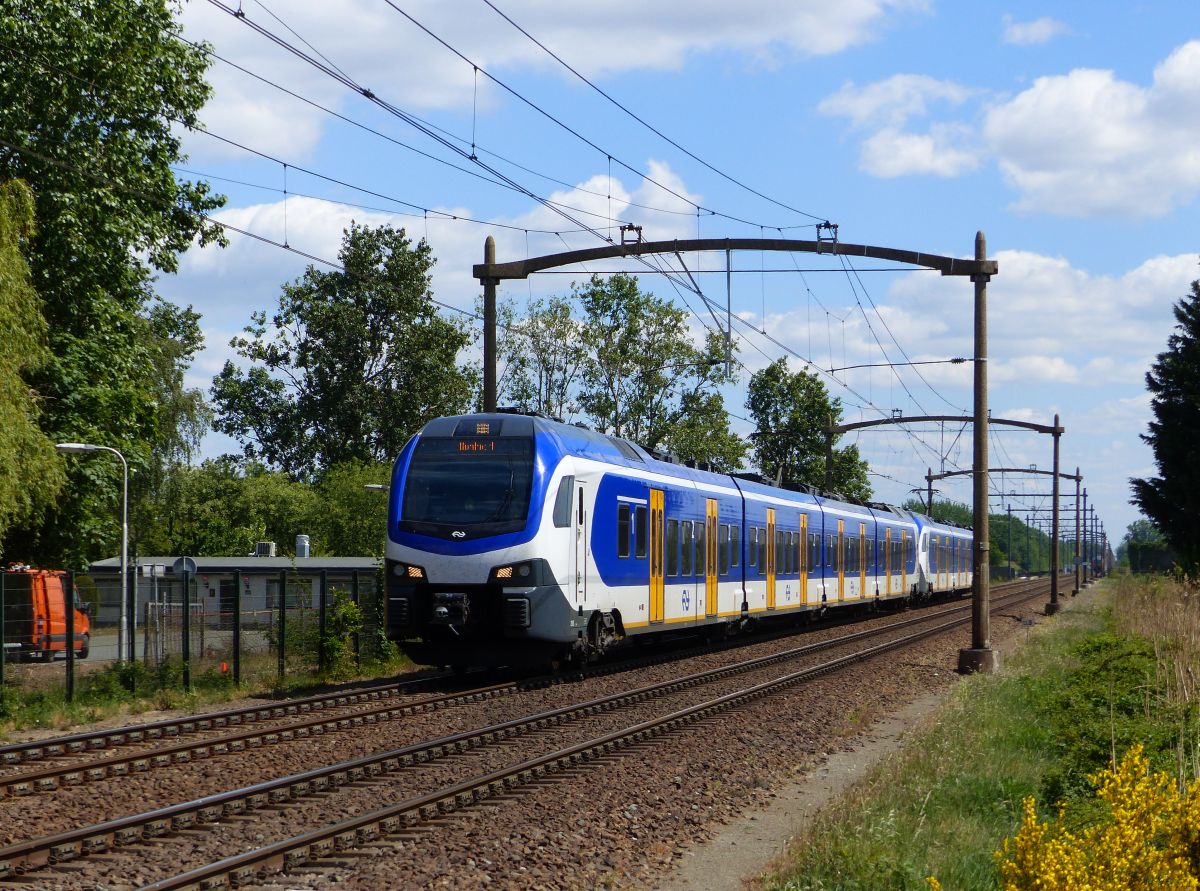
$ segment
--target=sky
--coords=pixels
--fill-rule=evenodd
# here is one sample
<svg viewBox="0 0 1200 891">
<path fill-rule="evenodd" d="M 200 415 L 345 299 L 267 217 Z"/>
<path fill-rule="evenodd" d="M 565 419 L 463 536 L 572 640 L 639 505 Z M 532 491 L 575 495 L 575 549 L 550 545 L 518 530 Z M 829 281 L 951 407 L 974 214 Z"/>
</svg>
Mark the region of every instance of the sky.
<svg viewBox="0 0 1200 891">
<path fill-rule="evenodd" d="M 537 3 L 532 0 L 229 0 L 228 5 L 190 0 L 181 13 L 186 38 L 211 43 L 213 98 L 200 114 L 206 132 L 184 132 L 180 178 L 209 180 L 229 201 L 216 218 L 265 240 L 231 233 L 228 248 L 192 248 L 157 292 L 201 312 L 206 344 L 186 381 L 207 391 L 253 311 L 274 309 L 282 285 L 301 277 L 313 257 L 334 261 L 349 223 L 399 226 L 433 248 L 433 292 L 447 316 L 479 331 L 473 311 L 482 289 L 470 273 L 491 234 L 501 262 L 620 241 L 620 224 L 641 225 L 643 238 L 815 238 L 819 221 L 837 223 L 839 241 L 970 258 L 980 230 L 1000 271 L 989 283 L 989 401 L 992 417 L 1063 425 L 1061 468 L 1081 471 L 1090 501 L 1114 544 L 1138 516 L 1127 481 L 1155 474 L 1152 451 L 1140 438 L 1152 414 L 1143 378 L 1174 328 L 1172 308 L 1199 275 L 1200 10 L 1193 1 L 964 3 L 933 0 L 779 0 Z M 729 290 L 721 253 L 662 258 L 672 276 L 627 261 L 577 266 L 500 285 L 499 296 L 519 306 L 619 268 L 639 275 L 643 288 L 687 308 L 694 336 L 724 324 L 727 301 L 742 378 L 723 392 L 734 430 L 746 434 L 748 375 L 785 355 L 792 369 L 818 370 L 850 422 L 892 416 L 971 414 L 971 365 L 944 361 L 973 355 L 973 289 L 969 280 L 871 260 L 745 250 L 734 254 Z M 897 504 L 926 486 L 925 474 L 971 468 L 970 424 L 879 427 L 848 436 L 870 462 L 876 497 Z M 1051 437 L 994 425 L 989 443 L 991 467 L 1052 467 Z M 992 476 L 992 511 L 1048 511 L 1050 479 L 1028 473 Z M 938 481 L 936 497 L 971 503 L 969 476 Z M 236 442 L 212 433 L 202 446 L 205 456 L 237 450 Z M 311 56 L 324 70 L 290 52 L 281 41 Z"/>
</svg>

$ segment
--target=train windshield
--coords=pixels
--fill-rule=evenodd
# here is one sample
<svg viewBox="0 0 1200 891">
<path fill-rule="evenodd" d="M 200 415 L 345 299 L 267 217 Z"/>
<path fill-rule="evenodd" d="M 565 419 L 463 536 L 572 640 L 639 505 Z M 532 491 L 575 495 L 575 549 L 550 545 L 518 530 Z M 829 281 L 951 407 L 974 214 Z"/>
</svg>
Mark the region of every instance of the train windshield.
<svg viewBox="0 0 1200 891">
<path fill-rule="evenodd" d="M 418 442 L 407 472 L 399 528 L 418 533 L 451 537 L 458 540 L 515 531 L 524 528 L 527 519 L 534 467 L 534 444 L 532 438 L 510 437 L 426 437 Z"/>
</svg>

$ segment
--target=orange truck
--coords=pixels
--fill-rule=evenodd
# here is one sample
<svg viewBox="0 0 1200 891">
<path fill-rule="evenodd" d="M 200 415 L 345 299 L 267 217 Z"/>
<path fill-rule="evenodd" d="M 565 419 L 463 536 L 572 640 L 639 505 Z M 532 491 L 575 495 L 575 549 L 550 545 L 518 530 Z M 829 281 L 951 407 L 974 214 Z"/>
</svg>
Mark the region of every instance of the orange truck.
<svg viewBox="0 0 1200 891">
<path fill-rule="evenodd" d="M 5 659 L 36 659 L 50 662 L 58 652 L 65 654 L 67 637 L 67 580 L 64 572 L 23 568 L 3 572 L 3 587 L 0 599 L 3 603 L 3 651 Z M 80 604 L 76 598 L 73 604 L 75 648 L 77 657 L 86 658 L 89 652 L 90 626 L 86 605 Z"/>
</svg>

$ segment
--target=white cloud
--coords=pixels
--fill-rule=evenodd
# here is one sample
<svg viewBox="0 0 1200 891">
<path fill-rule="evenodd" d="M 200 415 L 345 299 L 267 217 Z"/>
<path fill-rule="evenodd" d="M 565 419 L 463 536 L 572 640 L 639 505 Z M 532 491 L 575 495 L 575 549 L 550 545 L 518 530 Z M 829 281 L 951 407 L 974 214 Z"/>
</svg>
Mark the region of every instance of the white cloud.
<svg viewBox="0 0 1200 891">
<path fill-rule="evenodd" d="M 1112 215 L 1159 216 L 1192 199 L 1200 189 L 1200 114 L 1200 41 L 1192 41 L 1176 49 L 1155 71 L 1153 85 L 1145 87 L 1119 80 L 1111 70 L 1077 69 L 1065 75 L 1038 78 L 1030 88 L 988 112 L 983 134 L 1005 177 L 1020 193 L 1017 209 L 1071 216 Z"/>
<path fill-rule="evenodd" d="M 909 133 L 887 128 L 875 133 L 863 143 L 860 166 L 865 171 L 880 178 L 891 178 L 906 175 L 933 175 L 943 177 L 954 177 L 978 168 L 981 162 L 978 151 L 966 146 L 972 136 L 967 128 L 955 125 L 935 125 L 925 134 Z"/>
<path fill-rule="evenodd" d="M 956 83 L 916 74 L 898 74 L 886 79 L 860 87 L 851 82 L 844 85 L 835 93 L 821 101 L 817 109 L 824 114 L 847 117 L 857 127 L 877 127 L 900 128 L 913 116 L 927 116 L 931 105 L 937 102 L 959 105 L 971 97 L 973 91 Z"/>
<path fill-rule="evenodd" d="M 1043 17 L 1027 22 L 1015 22 L 1011 15 L 1006 14 L 1003 18 L 1003 42 L 1012 44 L 1023 45 L 1043 44 L 1060 35 L 1069 33 L 1070 28 L 1064 23 L 1049 17 Z"/>
</svg>

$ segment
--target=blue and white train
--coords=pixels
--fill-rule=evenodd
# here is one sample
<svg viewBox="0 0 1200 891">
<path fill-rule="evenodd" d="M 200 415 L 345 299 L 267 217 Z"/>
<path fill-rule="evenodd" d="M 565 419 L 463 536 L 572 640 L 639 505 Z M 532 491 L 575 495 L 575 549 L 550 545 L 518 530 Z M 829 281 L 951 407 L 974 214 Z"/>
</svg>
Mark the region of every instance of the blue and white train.
<svg viewBox="0 0 1200 891">
<path fill-rule="evenodd" d="M 713 473 L 661 460 L 632 442 L 537 416 L 491 412 L 435 419 L 409 441 L 395 463 L 390 491 L 386 563 L 388 634 L 420 662 L 447 665 L 507 664 L 589 658 L 625 641 L 661 639 L 667 631 L 729 631 L 750 621 L 970 588 L 972 532 L 888 505 L 848 503 L 812 493 L 776 488 L 754 477 Z"/>
</svg>

